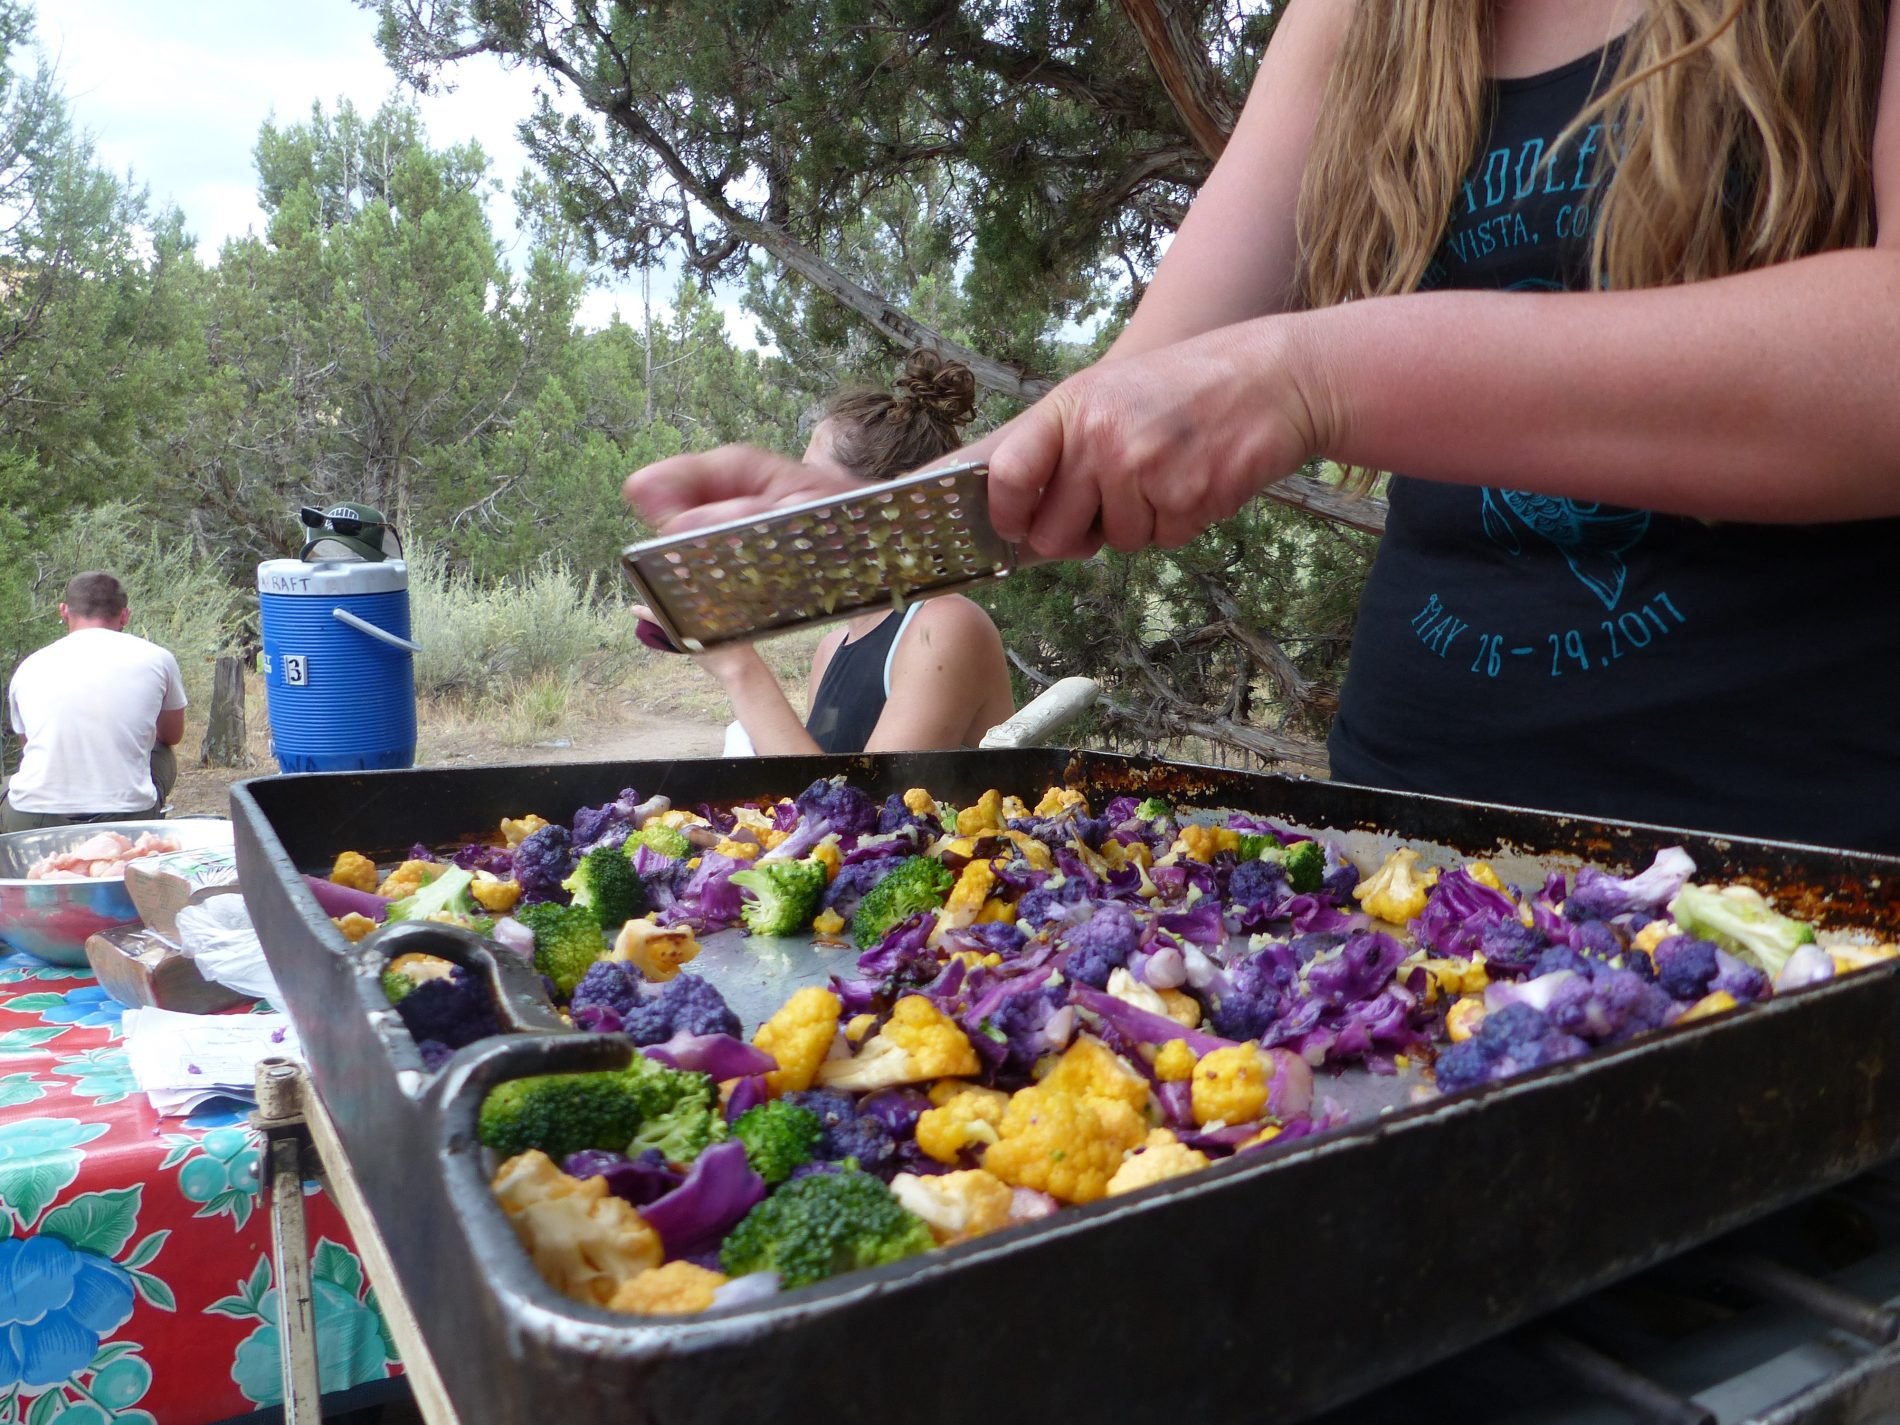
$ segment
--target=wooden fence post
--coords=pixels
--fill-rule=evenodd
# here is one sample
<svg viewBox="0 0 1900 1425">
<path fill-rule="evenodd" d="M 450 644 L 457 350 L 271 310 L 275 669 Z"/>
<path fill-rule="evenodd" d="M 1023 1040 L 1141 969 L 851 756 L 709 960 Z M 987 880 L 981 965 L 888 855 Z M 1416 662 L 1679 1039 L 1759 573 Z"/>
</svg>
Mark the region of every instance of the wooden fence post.
<svg viewBox="0 0 1900 1425">
<path fill-rule="evenodd" d="M 200 765 L 235 767 L 247 765 L 247 747 L 243 661 L 234 656 L 224 656 L 217 660 L 206 732 L 201 746 Z"/>
</svg>

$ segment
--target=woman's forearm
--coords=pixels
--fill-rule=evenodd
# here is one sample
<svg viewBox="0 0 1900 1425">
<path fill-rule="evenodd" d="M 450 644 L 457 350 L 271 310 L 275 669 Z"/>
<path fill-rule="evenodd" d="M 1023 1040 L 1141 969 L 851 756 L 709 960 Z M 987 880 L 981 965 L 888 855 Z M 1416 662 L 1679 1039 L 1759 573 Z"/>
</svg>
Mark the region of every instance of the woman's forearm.
<svg viewBox="0 0 1900 1425">
<path fill-rule="evenodd" d="M 1259 361 L 1290 360 L 1325 455 L 1344 463 L 1463 483 L 1507 485 L 1578 499 L 1731 520 L 1804 522 L 1900 515 L 1900 252 L 1877 249 L 1828 254 L 1716 281 L 1628 293 L 1555 294 L 1447 292 L 1371 300 L 1247 325 Z"/>
<path fill-rule="evenodd" d="M 728 694 L 737 717 L 758 755 L 816 754 L 821 750 L 789 703 L 776 677 L 757 655 L 712 670 Z"/>
</svg>

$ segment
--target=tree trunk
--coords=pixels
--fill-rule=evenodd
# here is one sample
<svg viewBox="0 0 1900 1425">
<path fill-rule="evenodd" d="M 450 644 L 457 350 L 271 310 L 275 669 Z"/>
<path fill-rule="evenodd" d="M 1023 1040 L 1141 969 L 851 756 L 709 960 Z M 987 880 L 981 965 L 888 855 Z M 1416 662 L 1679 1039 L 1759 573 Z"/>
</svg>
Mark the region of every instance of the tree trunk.
<svg viewBox="0 0 1900 1425">
<path fill-rule="evenodd" d="M 238 657 L 228 656 L 217 659 L 207 729 L 201 746 L 200 765 L 238 767 L 248 764 L 243 663 Z"/>
<path fill-rule="evenodd" d="M 1236 117 L 1222 77 L 1209 62 L 1205 46 L 1168 0 L 1122 0 L 1122 8 L 1140 35 L 1156 75 L 1196 145 L 1211 160 L 1219 158 L 1232 131 Z"/>
</svg>

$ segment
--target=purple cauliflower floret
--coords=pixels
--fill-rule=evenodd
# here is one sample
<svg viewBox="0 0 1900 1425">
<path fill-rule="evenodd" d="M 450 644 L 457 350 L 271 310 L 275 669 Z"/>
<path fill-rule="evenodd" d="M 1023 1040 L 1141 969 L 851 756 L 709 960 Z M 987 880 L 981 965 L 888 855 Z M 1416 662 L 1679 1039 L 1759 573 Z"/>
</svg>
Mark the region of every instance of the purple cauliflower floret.
<svg viewBox="0 0 1900 1425">
<path fill-rule="evenodd" d="M 439 1040 L 420 1040 L 416 1047 L 426 1070 L 433 1072 L 437 1070 L 453 1056 L 454 1050 Z"/>
<path fill-rule="evenodd" d="M 1210 1017 L 1216 1035 L 1238 1041 L 1259 1039 L 1277 1019 L 1283 1006 L 1298 985 L 1298 959 L 1290 945 L 1273 944 L 1252 955 L 1238 960 L 1210 987 L 1212 1002 Z"/>
<path fill-rule="evenodd" d="M 1598 920 L 1585 922 L 1578 925 L 1573 944 L 1579 951 L 1603 960 L 1612 960 L 1622 956 L 1627 948 L 1627 942 L 1610 923 Z"/>
<path fill-rule="evenodd" d="M 1681 848 L 1671 847 L 1659 851 L 1650 867 L 1636 876 L 1618 879 L 1589 864 L 1581 868 L 1563 906 L 1564 917 L 1574 922 L 1609 919 L 1624 914 L 1654 915 L 1678 893 L 1695 872 L 1694 862 Z"/>
<path fill-rule="evenodd" d="M 1361 881 L 1361 872 L 1355 864 L 1346 858 L 1331 843 L 1324 843 L 1325 869 L 1322 880 L 1321 892 L 1343 906 L 1350 901 L 1351 894 Z"/>
<path fill-rule="evenodd" d="M 1548 947 L 1537 958 L 1529 978 L 1535 979 L 1547 975 L 1567 971 L 1573 973 L 1586 980 L 1591 978 L 1596 967 L 1594 963 L 1569 945 Z"/>
<path fill-rule="evenodd" d="M 1571 974 L 1554 991 L 1545 1012 L 1555 1028 L 1595 1044 L 1617 1042 L 1639 1033 L 1661 1027 L 1674 1006 L 1665 992 L 1629 970 L 1600 967 L 1594 980 Z"/>
<path fill-rule="evenodd" d="M 1770 979 L 1764 971 L 1718 949 L 1716 953 L 1717 972 L 1710 985 L 1711 992 L 1727 992 L 1740 1003 L 1749 1003 L 1767 997 L 1770 992 Z"/>
<path fill-rule="evenodd" d="M 573 873 L 576 862 L 568 829 L 559 825 L 550 825 L 536 830 L 521 841 L 514 851 L 514 877 L 522 885 L 524 901 L 531 902 L 562 898 L 561 883 Z"/>
<path fill-rule="evenodd" d="M 878 807 L 867 794 L 846 784 L 842 776 L 815 781 L 794 799 L 794 806 L 807 823 L 822 822 L 826 832 L 836 832 L 842 837 L 854 837 L 873 833 L 878 828 L 880 816 Z"/>
<path fill-rule="evenodd" d="M 1291 895 L 1285 869 L 1276 863 L 1260 860 L 1239 863 L 1228 880 L 1227 893 L 1229 900 L 1239 906 L 1277 906 Z"/>
<path fill-rule="evenodd" d="M 1677 934 L 1663 940 L 1654 949 L 1654 960 L 1659 984 L 1672 1000 L 1695 1001 L 1705 997 L 1718 971 L 1716 946 L 1711 942 Z"/>
<path fill-rule="evenodd" d="M 496 1010 L 484 984 L 458 965 L 446 977 L 424 980 L 402 998 L 396 1010 L 418 1045 L 430 1040 L 451 1051 L 501 1032 Z"/>
<path fill-rule="evenodd" d="M 874 1172 L 888 1164 L 895 1154 L 896 1145 L 889 1129 L 878 1117 L 859 1113 L 851 1096 L 833 1091 L 815 1090 L 785 1094 L 783 1100 L 818 1116 L 822 1133 L 813 1153 L 814 1159 L 832 1162 L 855 1159 L 863 1170 Z"/>
<path fill-rule="evenodd" d="M 875 829 L 877 834 L 887 834 L 909 830 L 920 842 L 932 840 L 943 833 L 942 823 L 914 812 L 906 806 L 900 794 L 890 794 L 879 811 Z"/>
<path fill-rule="evenodd" d="M 1085 922 L 1069 931 L 1063 939 L 1068 951 L 1063 968 L 1069 979 L 1099 989 L 1105 988 L 1112 970 L 1125 966 L 1140 943 L 1141 929 L 1132 912 L 1118 901 L 1103 905 Z"/>
<path fill-rule="evenodd" d="M 891 860 L 888 856 L 844 865 L 828 884 L 821 901 L 822 908 L 835 911 L 843 920 L 850 921 L 864 895 L 893 868 Z"/>
<path fill-rule="evenodd" d="M 643 1046 L 663 1043 L 678 1034 L 701 1035 L 724 1034 L 737 1039 L 741 1033 L 741 1022 L 710 982 L 691 974 L 681 974 L 665 984 L 657 995 L 641 998 L 623 1017 L 623 1031 L 635 1044 Z"/>
<path fill-rule="evenodd" d="M 622 844 L 634 828 L 634 815 L 642 800 L 634 788 L 623 788 L 616 800 L 596 808 L 584 807 L 577 812 L 572 823 L 572 844 L 577 853 L 591 849 L 597 845 L 616 846 Z"/>
<path fill-rule="evenodd" d="M 1062 1051 L 1073 1037 L 1076 1025 L 1075 1013 L 1067 1005 L 1067 988 L 1048 984 L 1007 994 L 985 1014 L 980 1007 L 965 1021 L 971 1043 L 1002 1079 L 1027 1079 L 1037 1062 L 1048 1054 Z"/>
<path fill-rule="evenodd" d="M 504 880 L 514 878 L 514 855 L 508 848 L 482 844 L 463 846 L 455 852 L 452 858 L 453 864 L 465 870 L 486 872 Z"/>
<path fill-rule="evenodd" d="M 589 966 L 573 992 L 568 1008 L 578 1023 L 583 1012 L 609 1010 L 623 1022 L 641 1004 L 644 975 L 629 962 L 602 959 Z"/>
<path fill-rule="evenodd" d="M 1494 978 L 1522 976 L 1533 970 L 1541 955 L 1551 943 L 1543 933 L 1516 920 L 1501 920 L 1488 923 L 1480 935 L 1478 949 L 1485 957 L 1487 970 Z"/>
<path fill-rule="evenodd" d="M 1582 1040 L 1555 1027 L 1546 1015 L 1526 1004 L 1513 1004 L 1486 1017 L 1476 1035 L 1439 1055 L 1434 1073 L 1441 1092 L 1451 1093 L 1586 1054 L 1589 1046 Z"/>
</svg>

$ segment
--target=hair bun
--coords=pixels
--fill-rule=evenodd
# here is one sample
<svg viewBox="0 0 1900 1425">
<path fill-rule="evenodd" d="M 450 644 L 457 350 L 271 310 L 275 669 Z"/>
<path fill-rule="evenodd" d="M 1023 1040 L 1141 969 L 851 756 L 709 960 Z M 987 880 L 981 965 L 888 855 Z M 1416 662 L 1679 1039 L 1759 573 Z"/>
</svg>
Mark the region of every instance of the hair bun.
<svg viewBox="0 0 1900 1425">
<path fill-rule="evenodd" d="M 913 404 L 925 410 L 934 418 L 955 425 L 967 424 L 973 419 L 976 385 L 973 374 L 967 365 L 945 359 L 933 350 L 918 348 L 907 355 L 897 386 L 903 394 L 898 397 L 898 405 Z"/>
</svg>

